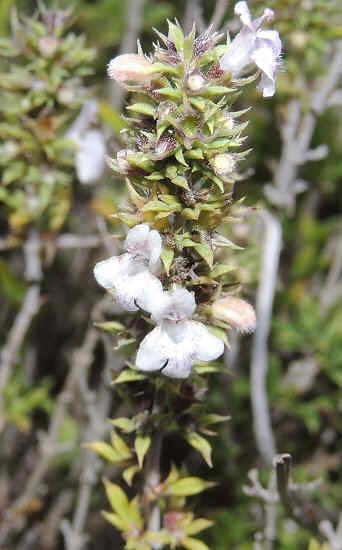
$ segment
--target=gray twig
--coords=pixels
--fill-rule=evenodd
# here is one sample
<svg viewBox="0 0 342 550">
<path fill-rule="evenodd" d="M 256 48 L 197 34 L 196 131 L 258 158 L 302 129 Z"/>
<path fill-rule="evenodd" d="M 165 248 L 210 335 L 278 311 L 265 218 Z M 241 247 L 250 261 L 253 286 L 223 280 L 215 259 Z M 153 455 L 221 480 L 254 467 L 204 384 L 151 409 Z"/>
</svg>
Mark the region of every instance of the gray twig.
<svg viewBox="0 0 342 550">
<path fill-rule="evenodd" d="M 274 460 L 274 466 L 276 474 L 277 488 L 280 500 L 288 516 L 295 520 L 300 525 L 312 533 L 319 539 L 322 540 L 322 534 L 320 528 L 321 525 L 327 525 L 328 522 L 336 522 L 337 520 L 334 514 L 322 508 L 307 498 L 302 488 L 292 483 L 291 476 L 291 468 L 292 462 L 291 455 L 286 453 L 276 456 Z"/>
<path fill-rule="evenodd" d="M 4 405 L 4 397 L 3 393 L 10 377 L 12 368 L 16 361 L 27 332 L 29 330 L 32 321 L 39 309 L 40 303 L 40 282 L 42 274 L 40 255 L 40 239 L 36 230 L 32 229 L 24 246 L 25 268 L 25 277 L 28 282 L 31 283 L 24 297 L 21 307 L 9 332 L 7 340 L 2 350 L 0 357 L 0 430 L 1 432 L 5 424 Z"/>
<path fill-rule="evenodd" d="M 59 432 L 65 416 L 67 409 L 73 398 L 75 389 L 81 373 L 88 369 L 93 359 L 93 352 L 99 337 L 98 331 L 91 324 L 86 333 L 82 346 L 74 352 L 71 367 L 64 383 L 63 389 L 59 395 L 57 401 L 50 423 L 47 433 L 42 440 L 41 445 L 41 453 L 36 465 L 29 477 L 22 493 L 9 508 L 3 522 L 3 528 L 0 532 L 0 543 L 4 540 L 11 528 L 11 524 L 20 513 L 36 494 L 49 468 L 52 459 L 59 451 L 59 447 L 57 443 Z M 92 318 L 97 315 L 102 306 L 102 302 L 94 307 Z"/>
<path fill-rule="evenodd" d="M 213 31 L 215 31 L 219 28 L 221 24 L 225 14 L 228 8 L 229 2 L 229 0 L 217 0 L 213 14 L 209 25 L 212 27 Z"/>
<path fill-rule="evenodd" d="M 275 169 L 273 185 L 267 187 L 266 191 L 270 200 L 279 207 L 286 208 L 290 213 L 294 209 L 297 190 L 295 184 L 299 168 L 304 163 L 317 157 L 317 152 L 313 154 L 310 150 L 310 146 L 318 118 L 329 106 L 329 100 L 332 93 L 337 86 L 342 75 L 342 42 L 338 41 L 335 47 L 335 51 L 327 74 L 319 81 L 311 94 L 310 103 L 311 108 L 303 117 L 301 102 L 297 99 L 291 100 L 288 110 L 288 116 L 282 131 L 282 153 L 279 163 Z M 326 152 L 325 148 L 318 151 Z"/>
<path fill-rule="evenodd" d="M 203 18 L 201 0 L 188 0 L 186 3 L 186 7 L 184 16 L 183 21 L 183 28 L 186 33 L 190 32 L 194 23 L 195 23 L 196 27 L 199 32 L 203 32 L 206 26 Z"/>
<path fill-rule="evenodd" d="M 275 452 L 275 446 L 270 417 L 266 385 L 268 366 L 268 341 L 274 296 L 275 292 L 282 240 L 281 227 L 279 220 L 269 212 L 265 210 L 260 213 L 264 223 L 265 230 L 260 275 L 256 298 L 257 328 L 253 338 L 251 364 L 251 395 L 254 431 L 257 445 L 259 452 L 266 464 L 271 465 Z"/>
<path fill-rule="evenodd" d="M 63 521 L 62 526 L 62 530 L 65 542 L 66 550 L 81 550 L 86 542 L 88 537 L 84 530 L 86 523 L 93 488 L 97 481 L 99 472 L 101 467 L 101 462 L 95 454 L 91 451 L 85 450 L 77 498 L 72 521 L 73 522 Z M 111 401 L 111 395 L 108 389 L 107 379 L 112 361 L 112 356 L 111 349 L 106 349 L 106 365 L 103 372 L 101 384 L 97 394 L 91 391 L 86 380 L 86 372 L 82 376 L 83 383 L 80 384 L 81 394 L 83 398 L 88 419 L 85 440 L 90 441 L 101 439 L 107 430 L 106 418 L 109 413 Z"/>
</svg>

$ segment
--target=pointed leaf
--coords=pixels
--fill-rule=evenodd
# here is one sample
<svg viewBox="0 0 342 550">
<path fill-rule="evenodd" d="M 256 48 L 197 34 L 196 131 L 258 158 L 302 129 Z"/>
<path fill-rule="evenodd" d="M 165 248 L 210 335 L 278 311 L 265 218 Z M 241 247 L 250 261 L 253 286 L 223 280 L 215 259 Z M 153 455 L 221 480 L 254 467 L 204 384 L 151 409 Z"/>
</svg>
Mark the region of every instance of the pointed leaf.
<svg viewBox="0 0 342 550">
<path fill-rule="evenodd" d="M 195 249 L 200 256 L 204 259 L 209 266 L 211 268 L 212 268 L 214 259 L 214 256 L 213 251 L 210 245 L 202 242 L 202 243 L 195 245 Z"/>
<path fill-rule="evenodd" d="M 184 548 L 188 550 L 210 550 L 208 546 L 206 544 L 199 540 L 191 537 L 184 537 L 181 542 Z"/>
<path fill-rule="evenodd" d="M 195 432 L 190 432 L 186 435 L 186 439 L 190 445 L 198 451 L 202 456 L 210 468 L 212 466 L 212 462 L 211 455 L 212 449 L 210 443 L 204 438 Z"/>
<path fill-rule="evenodd" d="M 135 465 L 134 465 L 125 469 L 122 474 L 123 479 L 124 479 L 129 486 L 131 486 L 133 481 L 134 476 L 139 472 L 139 467 Z"/>
<path fill-rule="evenodd" d="M 117 513 L 120 518 L 126 520 L 128 516 L 130 503 L 124 491 L 117 485 L 113 483 L 108 480 L 104 480 L 105 489 L 106 491 L 107 497 L 111 505 L 113 510 Z"/>
<path fill-rule="evenodd" d="M 118 332 L 125 330 L 125 326 L 118 322 L 114 321 L 110 321 L 108 322 L 96 322 L 95 321 L 94 326 L 107 332 L 113 333 Z"/>
<path fill-rule="evenodd" d="M 110 423 L 116 427 L 117 427 L 126 433 L 131 433 L 135 428 L 135 422 L 131 419 L 123 417 L 119 418 L 111 420 L 110 419 Z"/>
<path fill-rule="evenodd" d="M 102 514 L 104 518 L 116 528 L 121 531 L 125 531 L 129 530 L 130 526 L 130 525 L 129 521 L 128 521 L 116 514 L 107 512 L 102 510 Z"/>
<path fill-rule="evenodd" d="M 187 535 L 193 535 L 198 533 L 210 527 L 215 523 L 205 518 L 198 518 L 191 522 L 191 524 L 187 527 L 185 529 Z"/>
<path fill-rule="evenodd" d="M 113 384 L 125 383 L 138 381 L 146 379 L 146 376 L 139 372 L 134 370 L 135 369 L 124 369 L 119 375 L 113 382 Z"/>
<path fill-rule="evenodd" d="M 167 275 L 169 275 L 170 268 L 171 268 L 174 257 L 174 250 L 170 248 L 166 247 L 164 247 L 162 252 L 161 255 L 161 259 L 162 261 Z"/>
<path fill-rule="evenodd" d="M 135 449 L 137 456 L 140 469 L 141 468 L 142 468 L 144 460 L 144 458 L 151 444 L 151 437 L 149 436 L 137 436 L 135 440 Z"/>
<path fill-rule="evenodd" d="M 130 449 L 122 438 L 114 431 L 111 434 L 111 439 L 112 445 L 116 452 L 120 455 L 122 461 L 123 460 L 130 458 L 132 454 Z"/>
<path fill-rule="evenodd" d="M 214 484 L 210 482 L 205 481 L 198 477 L 187 477 L 182 479 L 178 480 L 167 488 L 167 494 L 175 496 L 188 496 L 192 495 L 197 494 L 213 486 Z"/>
<path fill-rule="evenodd" d="M 99 441 L 97 442 L 93 442 L 85 444 L 84 446 L 89 449 L 95 452 L 103 458 L 109 461 L 114 463 L 118 463 L 122 460 L 120 455 L 108 444 L 104 442 Z"/>
<path fill-rule="evenodd" d="M 218 264 L 212 269 L 210 273 L 211 277 L 215 278 L 234 270 L 236 268 L 232 266 L 225 264 Z"/>
</svg>

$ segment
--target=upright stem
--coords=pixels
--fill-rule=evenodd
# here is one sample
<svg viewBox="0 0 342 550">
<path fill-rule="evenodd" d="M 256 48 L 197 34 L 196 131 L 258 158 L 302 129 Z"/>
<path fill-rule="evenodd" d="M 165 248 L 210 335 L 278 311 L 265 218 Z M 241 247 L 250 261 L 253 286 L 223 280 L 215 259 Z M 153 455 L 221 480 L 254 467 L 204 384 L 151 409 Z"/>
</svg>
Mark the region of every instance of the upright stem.
<svg viewBox="0 0 342 550">
<path fill-rule="evenodd" d="M 160 483 L 160 462 L 162 443 L 162 432 L 157 432 L 149 458 L 147 465 L 146 482 L 146 488 L 153 491 Z M 161 529 L 161 517 L 159 505 L 156 501 L 148 510 L 149 517 L 148 518 L 148 531 L 157 532 Z M 153 550 L 158 550 L 161 546 L 158 544 L 153 544 L 152 546 Z"/>
<path fill-rule="evenodd" d="M 163 434 L 160 428 L 156 429 L 154 438 L 148 458 L 146 466 L 146 471 L 145 490 L 147 491 L 147 495 L 151 492 L 153 493 L 160 482 L 160 469 Z M 147 509 L 148 519 L 148 530 L 154 532 L 160 531 L 161 527 L 161 516 L 159 504 L 156 500 L 150 507 L 149 504 Z M 156 387 L 156 393 L 152 413 L 154 414 L 158 414 L 161 408 L 158 387 Z M 157 542 L 151 546 L 153 550 L 157 550 L 161 547 Z"/>
</svg>

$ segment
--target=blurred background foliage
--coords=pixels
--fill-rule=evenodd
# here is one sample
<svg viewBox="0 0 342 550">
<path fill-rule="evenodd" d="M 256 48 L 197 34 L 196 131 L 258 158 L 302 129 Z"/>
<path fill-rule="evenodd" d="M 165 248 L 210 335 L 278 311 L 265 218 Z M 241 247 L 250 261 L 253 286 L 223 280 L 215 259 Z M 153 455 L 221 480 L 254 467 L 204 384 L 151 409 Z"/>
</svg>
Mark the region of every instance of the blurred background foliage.
<svg viewBox="0 0 342 550">
<path fill-rule="evenodd" d="M 326 144 L 329 153 L 320 160 L 305 163 L 300 169 L 300 178 L 307 182 L 306 190 L 297 197 L 295 209 L 291 212 L 274 207 L 283 227 L 283 244 L 269 348 L 270 366 L 268 388 L 272 418 L 278 449 L 292 454 L 296 465 L 294 475 L 296 481 L 305 483 L 321 477 L 322 485 L 312 498 L 327 509 L 342 510 L 341 438 L 342 434 L 342 196 L 340 191 L 342 174 L 341 90 L 334 93 L 329 107 L 320 118 L 311 147 Z M 1 435 L 0 515 L 4 518 L 13 501 L 20 496 L 23 484 L 39 457 L 39 441 L 56 407 L 75 352 L 79 348 L 93 308 L 102 295 L 92 278 L 92 265 L 106 253 L 101 245 L 58 250 L 52 228 L 44 227 L 44 273 L 40 311 L 33 321 L 4 394 L 4 424 Z M 243 168 L 254 173 L 239 185 L 238 196 L 246 196 L 246 205 L 267 204 L 263 187 L 272 180 L 272 171 L 280 156 L 282 148 L 280 131 L 291 98 L 299 99 L 304 113 L 308 108 L 308 90 L 314 81 L 325 73 L 331 59 L 331 42 L 342 38 L 342 7 L 339 0 L 255 0 L 249 4 L 257 12 L 268 6 L 276 11 L 276 26 L 284 41 L 284 60 L 278 81 L 278 92 L 272 100 L 262 100 L 252 84 L 238 101 L 237 107 L 251 106 L 248 143 L 254 149 Z M 248 471 L 255 466 L 268 475 L 257 453 L 252 432 L 249 373 L 251 337 L 234 338 L 235 359 L 228 353 L 228 370 L 212 377 L 213 383 L 207 398 L 218 413 L 231 415 L 231 422 L 221 427 L 214 444 L 214 468 L 210 475 L 220 485 L 193 500 L 195 509 L 216 521 L 215 526 L 206 535 L 206 541 L 213 550 L 253 549 L 254 534 L 263 529 L 264 513 L 261 505 L 243 493 Z M 67 503 L 57 517 L 59 522 L 71 517 L 80 475 L 80 444 L 87 436 L 87 419 L 76 391 L 73 402 L 58 431 L 58 442 L 63 448 L 50 462 L 42 485 L 18 518 L 3 548 L 30 549 L 30 535 L 36 548 L 43 550 L 64 548 L 63 538 L 53 519 L 63 494 Z M 107 137 L 109 155 L 119 148 L 119 131 L 124 124 L 117 109 L 113 107 L 108 83 L 105 78 L 106 63 L 118 52 L 128 24 L 127 3 L 119 0 L 77 0 L 68 3 L 60 0 L 60 7 L 73 5 L 75 18 L 73 31 L 85 34 L 89 46 L 97 49 L 89 84 L 93 95 L 101 101 L 100 115 Z M 71 209 L 61 229 L 63 234 L 98 235 L 101 242 L 105 232 L 120 229 L 111 217 L 123 196 L 123 183 L 106 173 L 95 186 L 83 186 L 74 178 Z M 24 278 L 21 247 L 26 235 L 12 235 L 5 210 L 1 208 L 1 240 L 12 238 L 10 249 L 3 250 L 0 262 L 0 290 L 2 298 L 0 316 L 2 345 L 19 309 L 28 285 Z M 252 214 L 235 229 L 235 236 L 246 249 L 238 257 L 244 292 L 252 302 L 257 288 L 262 237 Z M 191 2 L 145 0 L 139 36 L 146 51 L 154 39 L 152 27 L 165 31 L 167 17 L 183 20 Z M 92 495 L 86 528 L 91 540 L 86 548 L 96 550 L 105 547 L 120 548 L 112 530 L 98 514 L 105 500 L 99 483 Z M 316 550 L 331 548 L 314 541 L 312 535 L 279 512 L 276 548 L 283 550 Z M 11 9 L 15 6 L 19 13 L 30 15 L 38 6 L 34 0 L 0 0 L 0 32 L 3 37 L 8 34 Z M 100 338 L 89 366 L 89 383 L 92 390 L 97 391 L 104 360 L 104 344 Z M 209 22 L 215 6 L 211 0 L 201 3 L 203 20 Z M 207 475 L 204 466 L 190 456 L 192 473 Z M 180 460 L 185 450 L 170 447 L 170 459 Z M 233 5 L 230 1 L 222 23 L 232 22 Z M 119 400 L 114 396 L 110 415 L 115 417 Z M 53 532 L 50 538 L 43 523 L 48 520 Z"/>
</svg>

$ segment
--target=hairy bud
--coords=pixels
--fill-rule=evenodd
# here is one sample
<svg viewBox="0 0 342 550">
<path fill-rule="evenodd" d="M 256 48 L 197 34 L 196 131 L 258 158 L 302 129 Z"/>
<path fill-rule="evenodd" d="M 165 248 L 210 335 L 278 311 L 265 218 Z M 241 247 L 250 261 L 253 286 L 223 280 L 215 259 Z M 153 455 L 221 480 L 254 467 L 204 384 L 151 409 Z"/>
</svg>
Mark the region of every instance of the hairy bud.
<svg viewBox="0 0 342 550">
<path fill-rule="evenodd" d="M 52 57 L 55 53 L 57 49 L 59 44 L 57 39 L 53 36 L 44 36 L 39 39 L 38 46 L 40 52 L 42 56 L 47 57 Z"/>
<path fill-rule="evenodd" d="M 242 333 L 250 333 L 254 331 L 256 327 L 256 317 L 254 309 L 249 303 L 242 299 L 231 296 L 227 296 L 216 301 L 212 304 L 211 311 L 212 316 L 217 320 L 225 322 Z"/>
<path fill-rule="evenodd" d="M 148 82 L 151 80 L 152 64 L 143 56 L 136 54 L 125 54 L 116 57 L 109 62 L 108 69 L 108 74 L 110 78 L 118 82 L 125 83 L 132 81 L 141 82 Z"/>
<path fill-rule="evenodd" d="M 117 163 L 117 167 L 119 172 L 124 175 L 128 174 L 132 169 L 132 168 L 127 158 L 128 153 L 132 153 L 134 151 L 128 150 L 121 150 L 119 151 L 118 151 L 116 159 Z"/>
<path fill-rule="evenodd" d="M 200 73 L 193 73 L 188 77 L 187 81 L 187 85 L 188 89 L 192 92 L 197 92 L 201 91 L 204 87 L 206 83 L 206 81 Z"/>
<path fill-rule="evenodd" d="M 236 166 L 236 162 L 233 156 L 227 152 L 223 154 L 219 154 L 211 159 L 211 164 L 215 172 L 219 176 L 227 176 L 233 172 Z"/>
</svg>

